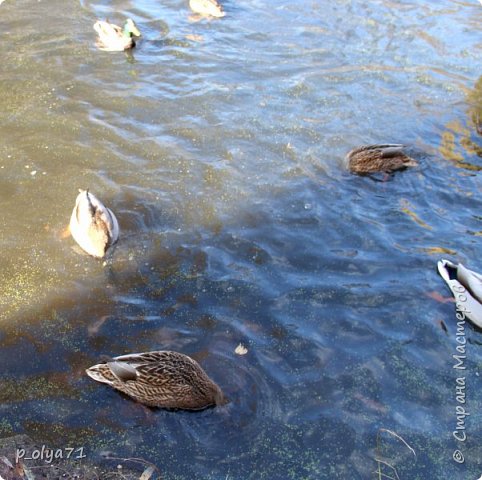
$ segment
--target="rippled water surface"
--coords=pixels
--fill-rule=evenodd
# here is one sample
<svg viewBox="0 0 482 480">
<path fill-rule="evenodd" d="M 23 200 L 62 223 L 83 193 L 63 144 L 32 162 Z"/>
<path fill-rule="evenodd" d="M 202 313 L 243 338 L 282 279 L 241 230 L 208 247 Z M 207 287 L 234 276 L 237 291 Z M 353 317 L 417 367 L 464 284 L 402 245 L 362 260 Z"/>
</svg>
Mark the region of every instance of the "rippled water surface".
<svg viewBox="0 0 482 480">
<path fill-rule="evenodd" d="M 480 76 L 482 7 L 477 1 L 309 1 L 225 0 L 226 18 L 209 21 L 192 19 L 186 0 L 45 1 L 7 0 L 1 4 L 0 129 L 0 436 L 21 432 L 54 445 L 83 445 L 93 461 L 105 453 L 154 461 L 165 479 L 376 479 L 377 457 L 396 467 L 400 479 L 473 479 L 482 473 L 481 333 L 467 323 L 465 371 L 453 369 L 456 344 L 455 308 L 435 267 L 438 258 L 450 258 L 482 272 L 481 157 L 482 80 Z M 84 370 L 104 356 L 158 349 L 175 349 L 196 358 L 232 401 L 227 406 L 194 413 L 147 409 L 85 376 Z M 79 187 L 92 189 L 118 215 L 121 240 L 105 263 L 82 254 L 64 233 Z M 347 172 L 343 156 L 356 145 L 382 142 L 406 143 L 421 166 L 391 177 L 355 177 Z M 143 36 L 132 54 L 97 51 L 92 26 L 97 17 L 121 23 L 127 15 L 135 20 Z M 456 440 L 456 377 L 465 377 L 465 442 Z M 382 427 L 397 433 L 416 451 L 416 458 L 394 434 L 380 433 Z M 457 449 L 466 457 L 461 465 L 451 458 Z M 244 356 L 234 353 L 239 342 L 249 350 Z M 395 472 L 379 463 L 386 475 Z"/>
</svg>

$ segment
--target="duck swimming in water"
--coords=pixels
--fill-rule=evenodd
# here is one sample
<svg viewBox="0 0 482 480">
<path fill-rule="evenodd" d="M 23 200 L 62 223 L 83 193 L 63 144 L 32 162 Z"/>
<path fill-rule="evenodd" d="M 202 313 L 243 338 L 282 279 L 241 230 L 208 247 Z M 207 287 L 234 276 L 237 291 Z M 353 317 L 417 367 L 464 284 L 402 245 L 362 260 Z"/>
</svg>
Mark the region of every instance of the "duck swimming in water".
<svg viewBox="0 0 482 480">
<path fill-rule="evenodd" d="M 208 16 L 220 18 L 225 16 L 225 12 L 222 9 L 221 5 L 215 0 L 190 0 L 189 5 L 192 11 L 199 14 L 203 16 Z"/>
<path fill-rule="evenodd" d="M 117 219 L 112 211 L 108 208 L 93 194 L 88 191 L 80 189 L 77 197 L 75 206 L 72 213 L 69 226 L 71 234 L 80 247 L 89 254 L 95 257 L 100 258 L 104 257 L 109 247 L 118 241 L 119 233 L 119 227 Z"/>
<path fill-rule="evenodd" d="M 96 44 L 99 49 L 106 51 L 122 51 L 130 49 L 135 46 L 135 42 L 132 36 L 142 36 L 132 19 L 127 19 L 123 28 L 122 28 L 107 21 L 97 21 L 94 25 L 94 30 L 98 33 L 98 38 Z"/>
<path fill-rule="evenodd" d="M 471 321 L 478 327 L 482 329 L 482 275 L 468 269 L 461 264 L 456 264 L 444 259 L 438 262 L 438 271 L 452 292 L 456 301 L 457 310 Z"/>
<path fill-rule="evenodd" d="M 362 146 L 354 149 L 349 152 L 346 157 L 349 169 L 352 173 L 361 174 L 360 175 L 378 172 L 391 173 L 395 171 L 419 165 L 416 161 L 403 153 L 404 146 L 400 144 L 382 144 L 378 145 L 372 145 Z"/>
<path fill-rule="evenodd" d="M 95 365 L 86 370 L 87 375 L 97 381 L 107 384 L 131 397 L 137 401 L 151 407 L 194 410 L 198 410 L 215 405 L 223 405 L 227 403 L 219 386 L 211 380 L 197 362 L 188 356 L 177 352 L 169 351 L 153 351 L 144 353 L 130 354 L 116 357 L 105 363 Z"/>
</svg>

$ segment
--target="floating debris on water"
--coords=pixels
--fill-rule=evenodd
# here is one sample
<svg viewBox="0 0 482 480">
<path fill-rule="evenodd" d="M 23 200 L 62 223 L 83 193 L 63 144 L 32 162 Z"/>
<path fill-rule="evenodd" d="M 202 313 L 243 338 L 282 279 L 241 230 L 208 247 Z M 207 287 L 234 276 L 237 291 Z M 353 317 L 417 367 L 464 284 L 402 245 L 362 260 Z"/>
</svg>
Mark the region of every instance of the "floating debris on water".
<svg viewBox="0 0 482 480">
<path fill-rule="evenodd" d="M 244 355 L 248 353 L 248 349 L 241 343 L 236 347 L 235 352 L 238 355 Z"/>
</svg>

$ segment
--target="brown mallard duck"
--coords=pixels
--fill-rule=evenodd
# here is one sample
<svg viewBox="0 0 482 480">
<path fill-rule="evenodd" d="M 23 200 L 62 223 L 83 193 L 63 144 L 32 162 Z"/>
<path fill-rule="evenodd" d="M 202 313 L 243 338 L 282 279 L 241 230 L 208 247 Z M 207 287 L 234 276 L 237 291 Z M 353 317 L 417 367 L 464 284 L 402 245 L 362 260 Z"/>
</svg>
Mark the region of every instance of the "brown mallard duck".
<svg viewBox="0 0 482 480">
<path fill-rule="evenodd" d="M 215 405 L 222 405 L 226 403 L 225 397 L 218 385 L 211 380 L 197 362 L 188 356 L 177 352 L 169 351 L 155 351 L 143 353 L 131 354 L 115 357 L 110 361 L 92 366 L 85 372 L 95 380 L 107 384 L 131 397 L 137 401 L 151 407 L 198 410 Z"/>
<path fill-rule="evenodd" d="M 76 203 L 71 216 L 69 227 L 72 236 L 83 250 L 94 257 L 100 258 L 104 257 L 109 247 L 118 241 L 119 233 L 119 227 L 117 219 L 112 211 L 108 208 L 93 194 L 86 190 L 79 189 L 79 193 L 76 199 Z"/>
<path fill-rule="evenodd" d="M 404 146 L 400 144 L 381 144 L 379 145 L 368 145 L 359 147 L 352 150 L 347 154 L 346 158 L 348 162 L 348 168 L 352 173 L 361 174 L 366 174 L 380 172 L 391 173 L 395 171 L 418 165 L 416 161 L 403 153 Z"/>
<path fill-rule="evenodd" d="M 225 16 L 225 12 L 222 9 L 221 5 L 215 0 L 190 0 L 189 5 L 192 11 L 199 14 L 199 15 L 216 17 L 220 18 Z"/>
<path fill-rule="evenodd" d="M 125 23 L 124 27 L 122 28 L 107 21 L 97 21 L 94 25 L 94 30 L 98 33 L 98 38 L 96 44 L 99 49 L 106 51 L 121 51 L 130 49 L 135 46 L 135 42 L 132 36 L 142 36 L 132 19 L 128 18 Z"/>
</svg>

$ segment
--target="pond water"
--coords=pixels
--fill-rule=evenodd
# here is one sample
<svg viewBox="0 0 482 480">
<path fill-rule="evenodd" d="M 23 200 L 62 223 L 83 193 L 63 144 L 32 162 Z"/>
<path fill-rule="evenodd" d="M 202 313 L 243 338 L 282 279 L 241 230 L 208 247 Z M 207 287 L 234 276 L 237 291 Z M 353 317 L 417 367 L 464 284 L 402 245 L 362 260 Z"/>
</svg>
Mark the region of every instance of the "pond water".
<svg viewBox="0 0 482 480">
<path fill-rule="evenodd" d="M 480 76 L 482 7 L 477 1 L 310 1 L 224 0 L 225 19 L 195 21 L 185 0 L 114 0 L 110 1 L 8 0 L 0 4 L 0 23 L 3 46 L 0 73 L 0 219 L 0 437 L 21 432 L 56 446 L 81 447 L 93 461 L 107 455 L 144 458 L 158 465 L 164 479 L 367 479 L 395 473 L 377 457 L 396 467 L 400 479 L 473 479 L 482 474 L 482 334 L 467 323 L 465 371 L 453 369 L 457 342 L 455 308 L 436 269 L 437 259 L 448 258 L 482 272 L 481 157 L 482 80 Z M 84 375 L 86 368 L 109 356 L 160 349 L 176 350 L 195 357 L 231 400 L 227 406 L 194 413 L 147 409 Z M 121 240 L 105 263 L 82 254 L 64 234 L 79 188 L 89 188 L 118 215 Z M 389 177 L 358 177 L 348 174 L 343 156 L 356 145 L 388 142 L 407 144 L 421 166 Z M 98 17 L 120 23 L 129 15 L 143 34 L 132 54 L 97 51 L 92 26 Z M 471 414 L 459 425 L 467 440 L 455 439 L 457 405 Z M 456 399 L 457 378 L 464 377 L 465 405 Z M 380 429 L 392 430 L 414 449 L 416 458 L 399 438 Z M 451 458 L 457 449 L 465 456 L 460 465 Z M 234 352 L 240 342 L 249 350 L 244 356 Z"/>
</svg>

